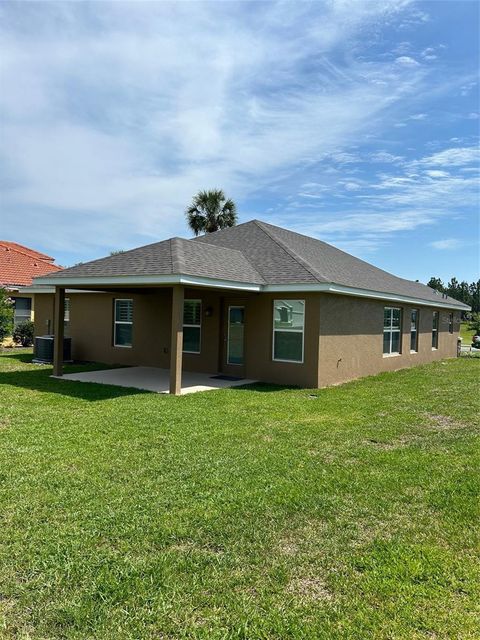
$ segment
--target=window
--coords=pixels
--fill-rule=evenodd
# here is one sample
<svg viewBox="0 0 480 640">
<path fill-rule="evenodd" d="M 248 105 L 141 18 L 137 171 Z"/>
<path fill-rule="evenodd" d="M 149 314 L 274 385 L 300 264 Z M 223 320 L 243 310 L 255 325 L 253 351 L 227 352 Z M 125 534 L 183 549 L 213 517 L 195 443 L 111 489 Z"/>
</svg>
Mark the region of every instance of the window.
<svg viewBox="0 0 480 640">
<path fill-rule="evenodd" d="M 115 299 L 114 304 L 114 346 L 119 347 L 132 347 L 133 316 L 133 299 Z"/>
<path fill-rule="evenodd" d="M 187 353 L 200 353 L 201 347 L 201 300 L 189 300 L 184 300 L 183 323 L 183 351 Z"/>
<path fill-rule="evenodd" d="M 14 300 L 14 325 L 16 326 L 21 323 L 27 321 L 31 320 L 31 314 L 32 302 L 31 298 L 27 298 L 16 297 Z"/>
<path fill-rule="evenodd" d="M 68 335 L 69 331 L 70 317 L 70 299 L 65 297 L 64 302 L 64 335 Z"/>
<path fill-rule="evenodd" d="M 384 320 L 383 343 L 383 351 L 384 355 L 397 354 L 401 352 L 401 308 L 385 307 L 384 310 Z"/>
<path fill-rule="evenodd" d="M 449 316 L 448 329 L 450 334 L 453 334 L 454 332 L 454 314 L 450 312 Z"/>
<path fill-rule="evenodd" d="M 435 311 L 434 313 L 433 311 L 432 324 L 432 349 L 437 349 L 438 347 L 438 330 L 439 316 L 439 312 Z"/>
<path fill-rule="evenodd" d="M 302 363 L 304 355 L 304 332 L 305 300 L 274 300 L 273 328 L 273 360 Z"/>
<path fill-rule="evenodd" d="M 417 309 L 411 309 L 411 319 L 410 342 L 410 352 L 418 352 L 418 321 L 419 313 Z"/>
</svg>

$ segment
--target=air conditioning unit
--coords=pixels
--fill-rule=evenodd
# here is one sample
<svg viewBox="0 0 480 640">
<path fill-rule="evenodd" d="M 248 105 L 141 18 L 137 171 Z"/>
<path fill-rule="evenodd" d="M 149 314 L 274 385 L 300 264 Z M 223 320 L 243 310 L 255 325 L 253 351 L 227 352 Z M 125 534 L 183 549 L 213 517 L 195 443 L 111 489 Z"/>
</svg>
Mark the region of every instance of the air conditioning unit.
<svg viewBox="0 0 480 640">
<path fill-rule="evenodd" d="M 53 362 L 54 342 L 54 335 L 47 335 L 43 336 L 38 336 L 35 338 L 34 349 L 34 354 L 33 363 L 43 363 L 47 364 Z M 64 362 L 72 362 L 71 353 L 71 338 L 65 337 L 63 343 L 63 358 Z"/>
</svg>

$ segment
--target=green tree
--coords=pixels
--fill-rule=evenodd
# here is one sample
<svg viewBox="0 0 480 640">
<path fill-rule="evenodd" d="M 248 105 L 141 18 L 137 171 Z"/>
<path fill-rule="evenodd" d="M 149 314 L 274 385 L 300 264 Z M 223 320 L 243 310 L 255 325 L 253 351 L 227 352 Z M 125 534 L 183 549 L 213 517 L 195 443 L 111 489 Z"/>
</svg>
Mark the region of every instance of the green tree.
<svg viewBox="0 0 480 640">
<path fill-rule="evenodd" d="M 205 191 L 201 191 L 196 194 L 186 212 L 187 221 L 190 228 L 197 237 L 201 233 L 210 233 L 225 228 L 234 226 L 237 221 L 237 215 L 236 206 L 232 199 L 227 199 L 223 191 L 219 189 Z"/>
<path fill-rule="evenodd" d="M 473 313 L 468 323 L 468 328 L 476 332 L 476 334 L 480 334 L 480 314 L 478 313 Z"/>
<path fill-rule="evenodd" d="M 11 335 L 13 328 L 13 321 L 14 315 L 13 306 L 8 294 L 6 290 L 0 287 L 0 344 L 7 336 Z"/>
<path fill-rule="evenodd" d="M 446 287 L 446 293 L 450 296 L 454 298 L 459 299 L 459 292 L 460 286 L 458 281 L 456 277 L 452 277 Z"/>
<path fill-rule="evenodd" d="M 427 285 L 428 286 L 433 289 L 439 291 L 443 293 L 445 292 L 445 288 L 441 278 L 431 277 Z"/>
<path fill-rule="evenodd" d="M 470 300 L 470 304 L 472 308 L 472 313 L 480 313 L 480 279 L 475 282 L 472 282 L 469 286 Z"/>
</svg>

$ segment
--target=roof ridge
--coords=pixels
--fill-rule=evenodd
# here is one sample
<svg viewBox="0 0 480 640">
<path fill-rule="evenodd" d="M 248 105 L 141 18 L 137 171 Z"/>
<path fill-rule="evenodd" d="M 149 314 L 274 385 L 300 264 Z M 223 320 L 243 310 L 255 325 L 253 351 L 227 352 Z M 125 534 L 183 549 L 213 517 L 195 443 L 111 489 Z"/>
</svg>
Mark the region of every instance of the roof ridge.
<svg viewBox="0 0 480 640">
<path fill-rule="evenodd" d="M 216 250 L 225 250 L 239 254 L 242 256 L 263 283 L 265 283 L 265 280 L 254 265 L 247 256 L 242 250 L 214 244 L 203 241 L 200 243 L 195 243 L 196 238 L 185 239 L 181 238 L 179 239 L 196 245 L 200 244 L 202 246 L 206 246 L 210 248 L 214 248 Z"/>
<path fill-rule="evenodd" d="M 15 243 L 7 241 L 0 241 L 0 246 L 4 246 L 7 251 L 13 251 L 17 253 L 25 256 L 32 260 L 52 265 L 54 260 L 55 259 L 41 253 L 34 250 L 30 251 L 27 247 L 23 247 L 23 245 L 19 245 Z M 45 255 L 45 258 L 41 257 Z"/>
<path fill-rule="evenodd" d="M 182 271 L 185 267 L 184 255 L 181 242 L 183 239 L 179 237 L 174 237 L 170 239 L 170 243 L 172 266 L 172 274 L 182 273 Z"/>
<path fill-rule="evenodd" d="M 248 259 L 245 255 L 242 250 L 228 247 L 223 245 L 210 243 L 206 241 L 202 241 L 200 245 L 206 245 L 209 247 L 214 248 L 219 250 L 223 249 L 223 250 L 227 249 L 230 251 L 234 251 L 241 254 L 248 260 Z M 195 241 L 198 239 L 206 237 L 207 236 L 199 236 L 195 238 L 179 238 L 187 242 L 191 242 L 197 244 Z M 220 231 L 226 230 L 225 228 Z M 234 226 L 240 226 L 239 224 Z M 247 223 L 242 223 L 245 224 Z"/>
<path fill-rule="evenodd" d="M 299 256 L 288 247 L 284 242 L 272 235 L 272 233 L 264 226 L 269 224 L 256 219 L 251 221 L 258 226 L 265 233 L 282 249 L 316 279 L 324 282 L 328 282 L 329 280 L 323 276 L 308 264 L 304 259 Z"/>
<path fill-rule="evenodd" d="M 39 258 L 46 262 L 52 262 L 56 259 L 44 253 L 20 244 L 14 241 L 2 240 L 0 238 L 0 245 L 7 247 L 19 252 Z"/>
</svg>

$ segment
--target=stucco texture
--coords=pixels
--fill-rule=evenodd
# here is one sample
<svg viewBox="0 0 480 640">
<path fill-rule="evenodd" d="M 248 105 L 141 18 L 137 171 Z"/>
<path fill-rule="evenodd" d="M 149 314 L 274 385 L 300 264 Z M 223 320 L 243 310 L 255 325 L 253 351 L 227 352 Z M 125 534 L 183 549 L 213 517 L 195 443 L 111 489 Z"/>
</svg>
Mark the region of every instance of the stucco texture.
<svg viewBox="0 0 480 640">
<path fill-rule="evenodd" d="M 336 384 L 359 377 L 416 365 L 456 355 L 456 344 L 460 321 L 459 312 L 454 312 L 454 334 L 449 333 L 448 322 L 449 311 L 438 309 L 440 315 L 438 350 L 431 350 L 432 307 L 415 306 L 419 311 L 418 353 L 410 354 L 410 307 L 374 300 L 322 293 L 292 294 L 241 293 L 198 288 L 185 290 L 185 298 L 202 299 L 201 354 L 183 354 L 183 367 L 185 371 L 228 374 L 272 383 L 313 388 Z M 75 360 L 101 362 L 109 364 L 152 366 L 166 368 L 170 366 L 171 316 L 172 288 L 121 290 L 114 292 L 70 293 L 70 321 L 66 334 L 72 338 L 72 355 Z M 272 358 L 273 322 L 273 300 L 288 299 L 305 299 L 304 363 L 275 362 Z M 244 366 L 226 364 L 227 310 L 229 304 L 245 306 L 245 351 Z M 113 311 L 115 298 L 133 298 L 133 343 L 131 348 L 113 346 Z M 383 357 L 383 306 L 401 306 L 403 310 L 402 337 L 402 353 L 397 356 Z M 35 331 L 38 336 L 53 330 L 54 296 L 50 294 L 35 294 Z"/>
</svg>

